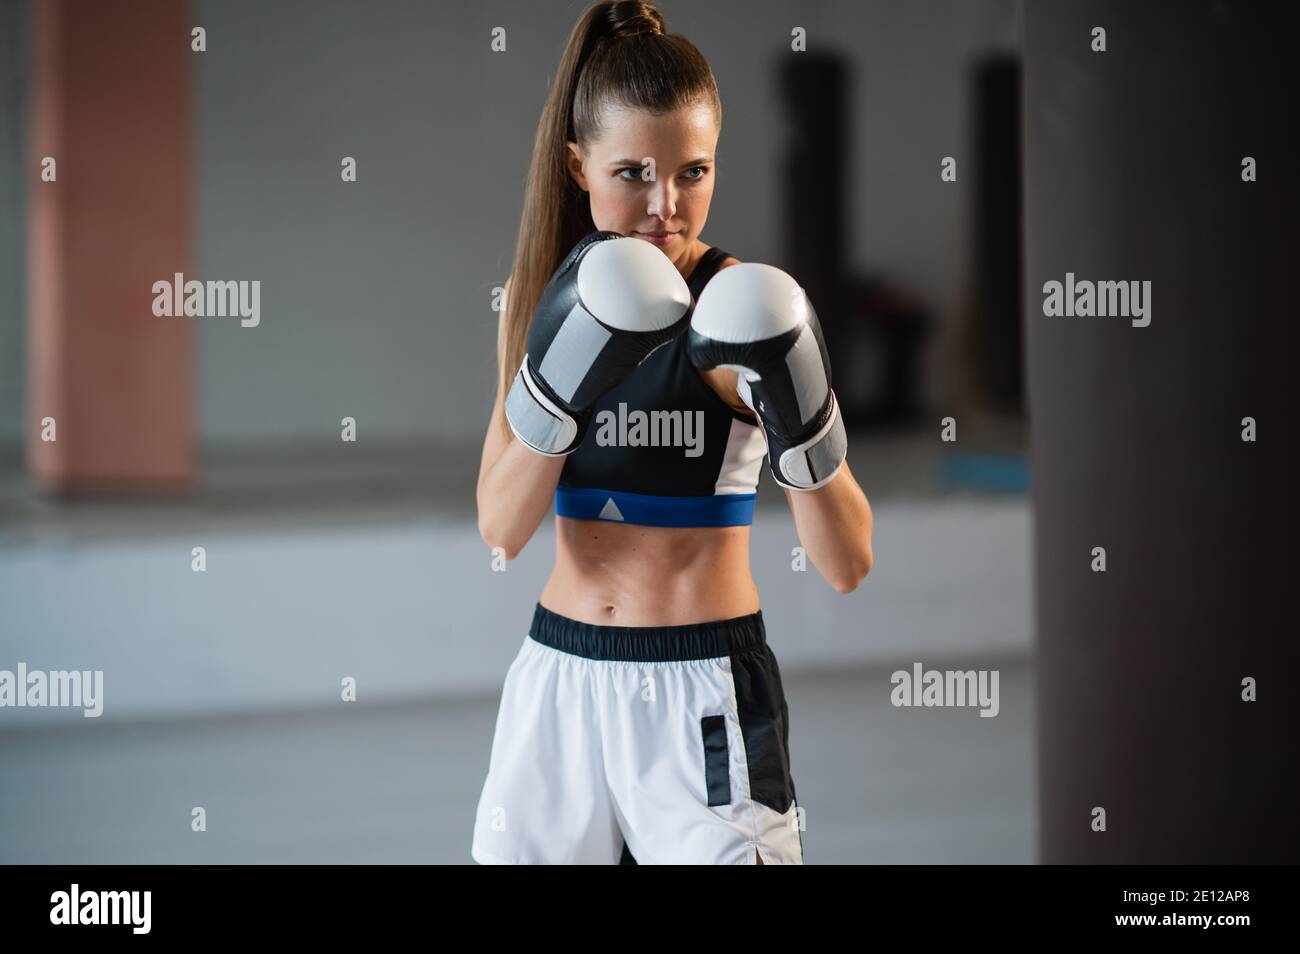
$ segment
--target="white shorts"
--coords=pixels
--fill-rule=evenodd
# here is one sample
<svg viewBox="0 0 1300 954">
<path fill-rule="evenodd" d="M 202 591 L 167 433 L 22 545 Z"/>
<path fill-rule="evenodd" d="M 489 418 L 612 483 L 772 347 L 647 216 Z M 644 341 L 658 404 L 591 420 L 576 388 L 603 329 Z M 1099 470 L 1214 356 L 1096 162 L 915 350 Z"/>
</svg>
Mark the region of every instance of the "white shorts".
<svg viewBox="0 0 1300 954">
<path fill-rule="evenodd" d="M 531 628 L 505 679 L 486 780 L 478 804 L 471 854 L 481 864 L 757 864 L 802 864 L 802 813 L 797 807 L 788 754 L 788 712 L 777 663 L 766 641 L 761 612 L 728 620 L 672 627 L 615 627 L 577 622 L 537 604 Z"/>
</svg>

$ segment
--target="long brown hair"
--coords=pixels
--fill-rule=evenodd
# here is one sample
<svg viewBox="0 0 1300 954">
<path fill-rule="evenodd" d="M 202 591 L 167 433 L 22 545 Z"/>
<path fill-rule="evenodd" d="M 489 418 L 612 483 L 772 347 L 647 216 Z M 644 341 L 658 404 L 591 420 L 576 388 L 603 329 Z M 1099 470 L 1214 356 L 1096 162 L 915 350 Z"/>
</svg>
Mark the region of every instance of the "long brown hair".
<svg viewBox="0 0 1300 954">
<path fill-rule="evenodd" d="M 566 170 L 566 143 L 572 141 L 582 148 L 600 137 L 602 110 L 611 103 L 661 114 L 703 102 L 711 106 L 720 125 L 721 107 L 714 76 L 700 51 L 684 37 L 666 34 L 664 16 L 650 0 L 602 0 L 585 10 L 568 38 L 538 124 L 507 295 L 505 302 L 505 342 L 498 369 L 498 396 L 504 400 L 525 353 L 527 334 L 532 314 L 547 283 L 565 255 L 585 235 L 595 230 L 587 197 Z M 498 422 L 507 438 L 512 435 L 503 413 Z"/>
</svg>

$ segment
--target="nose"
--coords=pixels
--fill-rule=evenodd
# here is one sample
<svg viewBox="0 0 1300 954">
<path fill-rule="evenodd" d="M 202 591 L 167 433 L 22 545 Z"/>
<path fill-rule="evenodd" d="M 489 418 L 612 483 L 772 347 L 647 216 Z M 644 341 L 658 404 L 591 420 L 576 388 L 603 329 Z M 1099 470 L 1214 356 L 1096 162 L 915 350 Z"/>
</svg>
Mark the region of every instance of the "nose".
<svg viewBox="0 0 1300 954">
<path fill-rule="evenodd" d="M 647 208 L 647 216 L 656 217 L 667 223 L 676 213 L 676 196 L 670 176 L 667 180 L 660 178 L 650 183 L 650 191 Z"/>
</svg>

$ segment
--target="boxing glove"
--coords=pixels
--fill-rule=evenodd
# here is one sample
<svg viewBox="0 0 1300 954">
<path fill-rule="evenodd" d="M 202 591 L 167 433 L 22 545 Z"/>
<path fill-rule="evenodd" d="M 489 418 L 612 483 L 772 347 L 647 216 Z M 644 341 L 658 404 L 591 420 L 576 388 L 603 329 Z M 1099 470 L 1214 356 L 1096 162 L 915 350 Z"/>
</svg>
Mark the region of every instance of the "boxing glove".
<svg viewBox="0 0 1300 954">
<path fill-rule="evenodd" d="M 769 466 L 777 483 L 794 490 L 815 490 L 833 478 L 846 457 L 847 441 L 837 401 L 831 387 L 831 367 L 818 320 L 801 287 L 788 274 L 774 267 L 757 263 L 742 263 L 721 270 L 704 289 L 691 317 L 687 349 L 693 364 L 700 369 L 723 367 L 738 371 L 737 393 L 758 417 L 768 443 Z"/>
<path fill-rule="evenodd" d="M 596 232 L 580 241 L 556 270 L 537 305 L 529 329 L 527 351 L 505 401 L 506 416 L 516 437 L 534 451 L 549 456 L 567 455 L 582 443 L 596 399 L 626 378 L 650 353 L 684 331 L 689 322 L 692 295 L 680 273 L 661 251 L 649 243 L 612 232 Z"/>
</svg>

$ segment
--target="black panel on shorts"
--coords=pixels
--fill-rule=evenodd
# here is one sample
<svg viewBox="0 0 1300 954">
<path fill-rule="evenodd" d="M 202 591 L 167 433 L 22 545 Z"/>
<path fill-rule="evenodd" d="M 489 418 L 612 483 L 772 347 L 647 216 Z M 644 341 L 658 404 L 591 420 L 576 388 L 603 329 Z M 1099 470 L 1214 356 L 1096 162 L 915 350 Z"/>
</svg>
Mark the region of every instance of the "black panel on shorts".
<svg viewBox="0 0 1300 954">
<path fill-rule="evenodd" d="M 705 761 L 705 779 L 709 806 L 726 805 L 731 803 L 731 794 L 729 764 L 729 751 L 725 716 L 721 715 L 704 716 L 701 721 L 701 727 Z"/>
<path fill-rule="evenodd" d="M 790 770 L 788 732 L 788 711 L 776 657 L 765 642 L 762 647 L 754 651 L 732 655 L 731 660 L 740 724 L 745 746 L 752 799 L 783 814 L 788 811 L 795 798 L 794 786 Z"/>
</svg>

